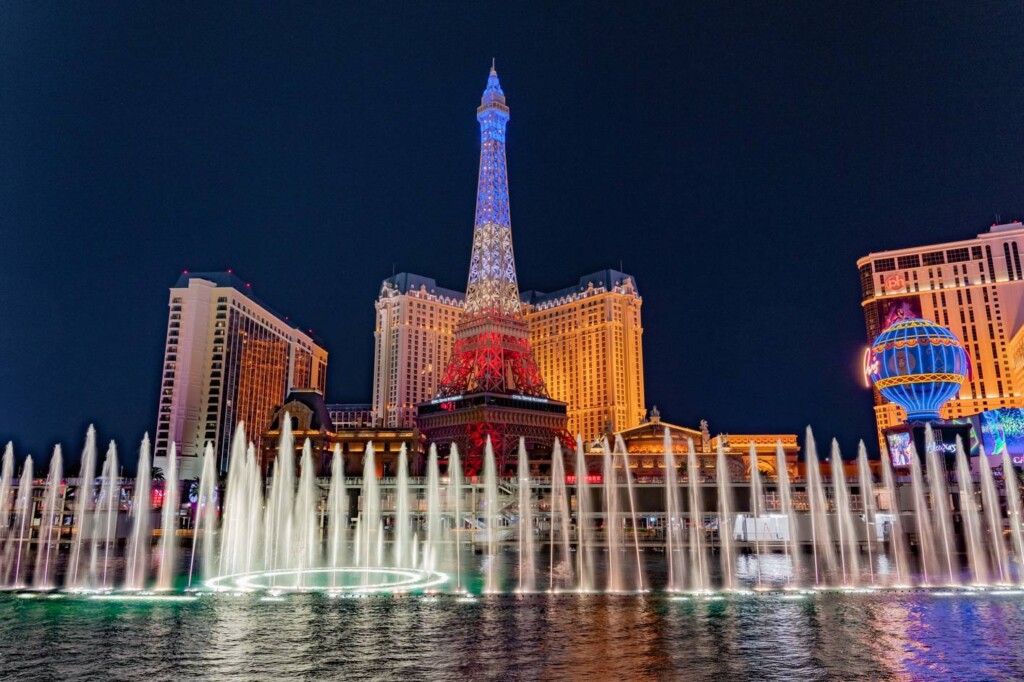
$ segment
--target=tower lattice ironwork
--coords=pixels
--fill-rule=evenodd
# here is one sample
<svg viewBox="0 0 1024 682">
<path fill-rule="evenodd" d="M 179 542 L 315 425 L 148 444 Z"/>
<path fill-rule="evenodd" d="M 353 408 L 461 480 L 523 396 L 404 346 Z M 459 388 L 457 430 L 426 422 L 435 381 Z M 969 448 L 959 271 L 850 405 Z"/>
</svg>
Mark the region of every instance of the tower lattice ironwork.
<svg viewBox="0 0 1024 682">
<path fill-rule="evenodd" d="M 508 179 L 505 148 L 509 110 L 493 63 L 477 114 L 481 132 L 481 149 L 472 251 L 463 317 L 456 328 L 452 354 L 442 376 L 437 399 L 420 406 L 418 421 L 428 440 L 445 449 L 453 442 L 459 445 L 470 472 L 478 462 L 487 437 L 491 439 L 498 458 L 507 463 L 517 452 L 519 438 L 527 438 L 528 447 L 550 449 L 556 436 L 571 443 L 566 427 L 565 404 L 550 399 L 533 352 L 520 301 L 512 242 Z M 444 410 L 435 409 L 437 405 L 447 406 Z"/>
</svg>

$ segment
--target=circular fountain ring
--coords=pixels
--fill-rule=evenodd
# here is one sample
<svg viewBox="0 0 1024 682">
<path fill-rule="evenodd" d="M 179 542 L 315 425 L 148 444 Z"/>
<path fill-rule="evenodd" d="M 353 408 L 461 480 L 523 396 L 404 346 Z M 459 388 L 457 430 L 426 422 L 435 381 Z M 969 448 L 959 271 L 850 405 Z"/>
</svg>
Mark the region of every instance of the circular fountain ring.
<svg viewBox="0 0 1024 682">
<path fill-rule="evenodd" d="M 427 590 L 445 584 L 450 578 L 441 572 L 407 568 L 338 567 L 334 568 L 288 569 L 242 573 L 217 577 L 204 582 L 207 589 L 224 592 L 321 592 L 343 594 L 402 593 Z"/>
</svg>

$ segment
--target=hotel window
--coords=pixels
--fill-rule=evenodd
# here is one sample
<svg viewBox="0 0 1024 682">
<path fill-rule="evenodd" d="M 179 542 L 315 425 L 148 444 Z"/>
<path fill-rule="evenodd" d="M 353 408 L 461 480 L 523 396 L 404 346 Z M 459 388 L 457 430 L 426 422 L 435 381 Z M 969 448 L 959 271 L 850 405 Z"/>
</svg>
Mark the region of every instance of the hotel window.
<svg viewBox="0 0 1024 682">
<path fill-rule="evenodd" d="M 909 256 L 902 256 L 897 259 L 898 268 L 903 269 L 907 269 L 920 267 L 920 258 L 917 254 Z"/>
<path fill-rule="evenodd" d="M 972 259 L 977 260 L 982 259 L 982 250 L 980 246 L 972 246 L 971 249 Z"/>
<path fill-rule="evenodd" d="M 945 263 L 944 254 L 940 250 L 935 252 L 930 252 L 922 254 L 922 260 L 925 265 L 939 265 Z"/>
<path fill-rule="evenodd" d="M 970 260 L 969 249 L 966 247 L 948 250 L 946 253 L 947 262 L 954 263 L 962 262 Z"/>
<path fill-rule="evenodd" d="M 874 261 L 874 268 L 875 272 L 888 272 L 896 269 L 895 260 L 894 258 L 885 258 Z"/>
</svg>

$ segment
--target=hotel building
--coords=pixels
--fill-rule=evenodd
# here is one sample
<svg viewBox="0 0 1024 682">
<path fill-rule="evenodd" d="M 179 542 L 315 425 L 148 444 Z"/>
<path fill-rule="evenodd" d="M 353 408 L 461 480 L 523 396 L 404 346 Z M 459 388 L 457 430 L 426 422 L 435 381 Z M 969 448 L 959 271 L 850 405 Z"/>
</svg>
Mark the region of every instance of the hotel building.
<svg viewBox="0 0 1024 682">
<path fill-rule="evenodd" d="M 569 431 L 590 440 L 607 433 L 639 425 L 644 417 L 644 398 L 641 308 L 642 301 L 633 276 L 613 270 L 605 270 L 580 277 L 576 285 L 550 293 L 526 291 L 520 294 L 536 360 L 552 399 L 568 403 Z M 453 347 L 455 326 L 461 317 L 465 293 L 438 287 L 434 280 L 405 272 L 384 280 L 376 304 L 373 410 L 377 423 L 386 428 L 413 428 L 417 404 L 434 398 Z"/>
<path fill-rule="evenodd" d="M 871 254 L 858 260 L 864 314 L 869 343 L 885 328 L 902 317 L 922 317 L 946 326 L 963 342 L 970 358 L 971 375 L 956 398 L 948 402 L 942 412 L 942 418 L 954 419 L 1001 407 L 1024 407 L 1024 273 L 1020 255 L 1024 248 L 1024 224 L 1015 222 L 995 226 L 973 239 Z M 875 390 L 875 411 L 880 443 L 882 430 L 902 422 L 905 417 L 903 409 L 887 401 Z"/>
<path fill-rule="evenodd" d="M 200 476 L 202 450 L 207 442 L 214 443 L 221 472 L 227 469 L 231 434 L 238 422 L 245 422 L 248 437 L 259 445 L 260 436 L 266 431 L 274 408 L 279 406 L 292 388 L 313 388 L 323 393 L 326 381 L 327 352 L 310 337 L 254 297 L 250 285 L 229 272 L 211 273 L 185 273 L 170 290 L 168 325 L 159 402 L 153 464 L 166 470 L 170 444 L 175 442 L 179 456 L 178 477 L 184 479 Z"/>
</svg>

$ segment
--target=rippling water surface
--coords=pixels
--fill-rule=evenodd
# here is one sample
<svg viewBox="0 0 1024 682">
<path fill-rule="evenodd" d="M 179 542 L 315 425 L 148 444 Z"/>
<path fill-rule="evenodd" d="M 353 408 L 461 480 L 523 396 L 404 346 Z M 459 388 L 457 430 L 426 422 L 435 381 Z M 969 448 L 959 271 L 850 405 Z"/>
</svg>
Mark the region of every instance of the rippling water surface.
<svg viewBox="0 0 1024 682">
<path fill-rule="evenodd" d="M 735 595 L 679 601 L 663 594 L 619 596 L 546 595 L 481 597 L 469 604 L 452 597 L 378 596 L 361 599 L 333 599 L 317 594 L 293 595 L 271 602 L 256 596 L 207 596 L 188 603 L 94 601 L 68 596 L 59 599 L 0 597 L 0 680 L 49 680 L 318 679 L 323 678 L 429 680 L 496 679 L 792 679 L 1024 679 L 1024 657 L 1020 634 L 1024 625 L 1024 594 L 952 596 L 907 592 L 867 594 L 817 594 L 788 599 L 778 595 Z"/>
</svg>

